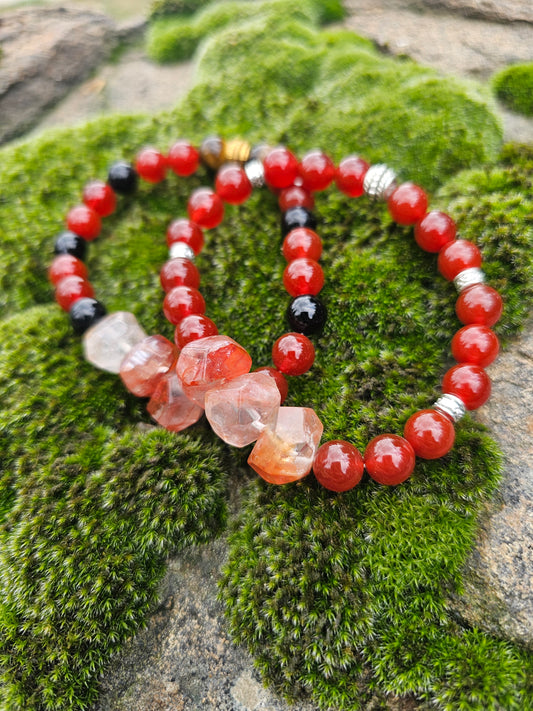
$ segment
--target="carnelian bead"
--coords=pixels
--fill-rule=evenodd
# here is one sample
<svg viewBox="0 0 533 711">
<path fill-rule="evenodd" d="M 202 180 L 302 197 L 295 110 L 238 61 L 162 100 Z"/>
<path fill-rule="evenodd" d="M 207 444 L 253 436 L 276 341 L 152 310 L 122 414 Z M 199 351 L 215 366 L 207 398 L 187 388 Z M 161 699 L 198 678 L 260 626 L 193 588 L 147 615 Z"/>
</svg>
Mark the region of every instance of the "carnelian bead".
<svg viewBox="0 0 533 711">
<path fill-rule="evenodd" d="M 320 191 L 326 189 L 334 179 L 335 175 L 335 166 L 331 159 L 321 151 L 317 150 L 313 150 L 305 154 L 302 159 L 299 166 L 299 174 L 303 182 L 303 188 L 312 191 Z"/>
<path fill-rule="evenodd" d="M 315 203 L 312 194 L 300 186 L 294 185 L 280 191 L 278 202 L 281 212 L 285 212 L 293 207 L 304 207 L 310 210 L 314 209 Z"/>
<path fill-rule="evenodd" d="M 491 390 L 491 382 L 489 377 L 483 369 L 479 365 L 465 363 L 457 365 L 448 370 L 444 376 L 442 383 L 442 389 L 444 393 L 456 395 L 464 404 L 468 410 L 472 410 L 476 409 L 485 403 L 490 396 Z"/>
<path fill-rule="evenodd" d="M 113 213 L 116 207 L 116 195 L 112 188 L 106 182 L 99 180 L 93 180 L 86 184 L 83 190 L 82 198 L 84 203 L 102 217 L 105 217 Z"/>
<path fill-rule="evenodd" d="M 352 489 L 360 482 L 364 471 L 364 460 L 359 451 L 351 444 L 345 441 L 333 440 L 323 444 L 318 450 L 313 461 L 313 470 L 316 478 L 322 486 L 331 491 L 342 492 Z"/>
<path fill-rule="evenodd" d="M 490 326 L 494 325 L 499 319 L 502 313 L 503 307 L 502 299 L 499 293 L 493 288 L 485 284 L 482 283 L 471 286 L 462 291 L 457 300 L 456 305 L 456 312 L 459 319 L 463 324 L 470 324 L 475 323 Z"/>
<path fill-rule="evenodd" d="M 188 212 L 190 219 L 197 223 L 201 228 L 213 228 L 220 224 L 223 218 L 224 212 L 224 205 L 220 197 L 209 188 L 202 187 L 195 190 L 191 195 L 188 202 Z"/>
<path fill-rule="evenodd" d="M 202 295 L 197 289 L 186 286 L 177 286 L 170 290 L 165 296 L 163 303 L 163 309 L 165 316 L 171 324 L 178 324 L 180 320 L 192 314 L 203 314 L 205 311 L 205 302 Z"/>
<path fill-rule="evenodd" d="M 471 242 L 466 240 L 455 240 L 445 245 L 439 253 L 437 263 L 438 269 L 443 277 L 451 282 L 460 272 L 468 268 L 480 268 L 482 261 L 481 253 L 477 246 Z"/>
<path fill-rule="evenodd" d="M 160 282 L 163 289 L 166 293 L 176 286 L 188 286 L 197 289 L 200 283 L 200 275 L 198 270 L 194 264 L 189 260 L 184 258 L 175 258 L 167 261 L 162 267 L 160 273 Z"/>
<path fill-rule="evenodd" d="M 397 485 L 406 480 L 413 472 L 416 460 L 415 453 L 411 444 L 401 436 L 393 434 L 382 434 L 372 439 L 365 449 L 364 458 L 365 467 L 370 477 L 382 485 Z"/>
<path fill-rule="evenodd" d="M 298 161 L 292 152 L 282 145 L 269 151 L 265 158 L 263 163 L 264 171 L 264 178 L 267 185 L 274 189 L 281 189 L 286 188 L 292 185 L 298 176 Z"/>
<path fill-rule="evenodd" d="M 431 211 L 416 223 L 414 229 L 414 236 L 417 243 L 421 248 L 428 252 L 435 253 L 440 251 L 446 244 L 455 240 L 456 230 L 455 222 L 445 213 L 438 211 Z"/>
<path fill-rule="evenodd" d="M 170 169 L 179 176 L 185 177 L 193 174 L 198 168 L 200 158 L 198 150 L 187 141 L 183 140 L 179 140 L 173 144 L 169 151 L 167 158 L 167 163 Z"/>
<path fill-rule="evenodd" d="M 48 274 L 50 282 L 55 285 L 62 279 L 68 276 L 78 276 L 86 280 L 88 276 L 88 271 L 86 266 L 83 261 L 69 254 L 64 254 L 55 257 L 48 271 Z"/>
<path fill-rule="evenodd" d="M 404 437 L 412 446 L 417 456 L 426 459 L 437 459 L 448 453 L 453 446 L 455 438 L 455 431 L 452 422 L 443 414 L 431 409 L 426 409 L 415 413 L 407 420 L 404 429 Z"/>
<path fill-rule="evenodd" d="M 202 229 L 194 222 L 185 218 L 179 218 L 171 222 L 167 229 L 166 236 L 167 246 L 170 248 L 175 242 L 183 242 L 189 246 L 196 255 L 200 253 L 204 245 L 204 237 Z"/>
<path fill-rule="evenodd" d="M 319 263 L 314 260 L 307 258 L 299 258 L 290 262 L 286 267 L 283 274 L 283 282 L 287 291 L 291 296 L 308 295 L 315 295 L 319 293 L 324 284 L 324 276 L 323 271 Z"/>
<path fill-rule="evenodd" d="M 422 218 L 426 212 L 428 201 L 427 196 L 423 189 L 411 182 L 405 182 L 396 188 L 389 198 L 387 203 L 389 211 L 394 221 L 401 225 L 409 225 L 413 224 Z"/>
<path fill-rule="evenodd" d="M 218 335 L 218 330 L 214 322 L 203 314 L 192 314 L 182 319 L 176 326 L 174 337 L 176 345 L 181 349 L 189 342 L 210 336 Z"/>
<path fill-rule="evenodd" d="M 83 204 L 74 207 L 68 212 L 66 220 L 67 228 L 79 236 L 88 241 L 92 241 L 99 235 L 101 228 L 101 219 L 99 215 L 87 205 Z"/>
<path fill-rule="evenodd" d="M 148 147 L 141 150 L 137 155 L 135 168 L 139 176 L 148 182 L 155 183 L 161 182 L 165 178 L 167 166 L 166 158 L 160 152 L 153 148 Z"/>
<path fill-rule="evenodd" d="M 216 177 L 215 186 L 217 195 L 226 203 L 238 205 L 246 201 L 252 193 L 252 186 L 244 170 L 239 165 L 229 164 L 221 167 L 218 172 Z"/>
<path fill-rule="evenodd" d="M 90 282 L 79 276 L 74 275 L 67 276 L 60 280 L 55 286 L 56 290 L 55 295 L 56 300 L 62 309 L 68 312 L 75 301 L 83 297 L 94 297 L 94 291 Z"/>
<path fill-rule="evenodd" d="M 472 363 L 480 366 L 484 368 L 495 360 L 499 351 L 499 341 L 496 335 L 491 329 L 484 325 L 478 324 L 470 324 L 460 329 L 454 336 L 451 343 L 452 356 L 460 363 Z"/>
<path fill-rule="evenodd" d="M 268 374 L 273 377 L 276 383 L 278 389 L 280 393 L 280 404 L 283 404 L 287 397 L 288 393 L 288 384 L 286 379 L 282 373 L 274 368 L 270 366 L 266 366 L 255 369 L 254 372 L 264 372 Z"/>
<path fill-rule="evenodd" d="M 339 165 L 336 171 L 335 181 L 337 186 L 340 191 L 351 197 L 358 197 L 364 194 L 364 178 L 371 165 L 356 155 L 350 155 L 343 159 Z"/>
<path fill-rule="evenodd" d="M 284 335 L 277 339 L 272 348 L 272 358 L 275 366 L 278 370 L 287 375 L 300 375 L 306 372 L 312 367 L 315 356 L 315 351 L 312 343 L 305 335 L 293 332 Z"/>
<path fill-rule="evenodd" d="M 303 227 L 292 229 L 285 237 L 282 248 L 283 255 L 288 262 L 296 259 L 305 257 L 317 261 L 320 257 L 322 253 L 322 242 L 319 236 L 313 230 Z"/>
</svg>

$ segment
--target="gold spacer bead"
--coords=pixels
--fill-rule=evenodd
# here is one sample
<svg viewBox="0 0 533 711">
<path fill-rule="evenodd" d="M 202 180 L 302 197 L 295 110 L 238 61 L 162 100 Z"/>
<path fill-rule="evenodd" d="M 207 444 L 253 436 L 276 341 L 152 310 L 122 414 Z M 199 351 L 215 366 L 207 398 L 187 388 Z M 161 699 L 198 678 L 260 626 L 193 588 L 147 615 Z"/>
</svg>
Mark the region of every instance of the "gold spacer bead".
<svg viewBox="0 0 533 711">
<path fill-rule="evenodd" d="M 225 161 L 231 161 L 245 163 L 250 158 L 251 146 L 247 141 L 240 139 L 233 139 L 226 142 L 223 153 Z"/>
</svg>

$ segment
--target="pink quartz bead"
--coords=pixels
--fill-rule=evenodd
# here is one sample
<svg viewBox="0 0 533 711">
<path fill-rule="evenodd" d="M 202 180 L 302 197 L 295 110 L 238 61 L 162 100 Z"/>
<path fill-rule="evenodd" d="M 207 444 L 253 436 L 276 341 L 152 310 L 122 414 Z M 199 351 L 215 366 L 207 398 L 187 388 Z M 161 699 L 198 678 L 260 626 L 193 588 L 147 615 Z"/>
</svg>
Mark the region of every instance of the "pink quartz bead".
<svg viewBox="0 0 533 711">
<path fill-rule="evenodd" d="M 161 376 L 169 370 L 176 359 L 178 351 L 175 345 L 161 335 L 152 335 L 133 346 L 121 363 L 119 374 L 127 389 L 138 397 L 147 397 L 151 396 Z"/>
<path fill-rule="evenodd" d="M 156 422 L 169 431 L 179 432 L 197 422 L 203 414 L 203 409 L 186 397 L 174 367 L 160 378 L 147 407 L 148 412 Z"/>
<path fill-rule="evenodd" d="M 254 442 L 265 428 L 275 426 L 280 405 L 280 393 L 275 381 L 269 374 L 262 372 L 253 372 L 234 378 L 220 387 L 212 388 L 205 394 L 205 410 L 206 416 L 216 434 L 224 441 L 232 446 L 243 447 Z"/>
<path fill-rule="evenodd" d="M 259 437 L 248 459 L 248 464 L 266 481 L 273 484 L 283 484 L 293 482 L 303 478 L 310 472 L 323 430 L 323 425 L 314 411 L 310 408 L 294 407 L 280 407 L 275 428 L 265 428 Z"/>
<path fill-rule="evenodd" d="M 250 371 L 252 360 L 246 350 L 232 339 L 224 335 L 214 335 L 192 341 L 184 346 L 179 356 L 176 367 L 177 374 L 182 383 L 185 394 L 197 404 L 203 407 L 206 393 L 209 389 L 220 386 L 226 382 Z"/>
</svg>

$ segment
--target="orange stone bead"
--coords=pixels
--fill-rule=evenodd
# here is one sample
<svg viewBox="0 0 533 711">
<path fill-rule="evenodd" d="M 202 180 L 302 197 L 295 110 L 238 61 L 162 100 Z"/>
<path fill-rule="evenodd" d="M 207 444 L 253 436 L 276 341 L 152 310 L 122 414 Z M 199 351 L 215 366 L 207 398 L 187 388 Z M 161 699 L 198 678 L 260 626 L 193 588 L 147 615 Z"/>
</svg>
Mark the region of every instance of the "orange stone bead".
<svg viewBox="0 0 533 711">
<path fill-rule="evenodd" d="M 160 378 L 157 385 L 147 406 L 147 410 L 156 422 L 169 431 L 179 432 L 197 422 L 203 414 L 203 409 L 186 397 L 174 367 Z"/>
<path fill-rule="evenodd" d="M 161 376 L 169 370 L 177 357 L 177 349 L 175 345 L 161 335 L 152 335 L 133 346 L 122 362 L 120 368 L 119 374 L 127 389 L 139 397 L 147 397 L 152 395 Z"/>
</svg>

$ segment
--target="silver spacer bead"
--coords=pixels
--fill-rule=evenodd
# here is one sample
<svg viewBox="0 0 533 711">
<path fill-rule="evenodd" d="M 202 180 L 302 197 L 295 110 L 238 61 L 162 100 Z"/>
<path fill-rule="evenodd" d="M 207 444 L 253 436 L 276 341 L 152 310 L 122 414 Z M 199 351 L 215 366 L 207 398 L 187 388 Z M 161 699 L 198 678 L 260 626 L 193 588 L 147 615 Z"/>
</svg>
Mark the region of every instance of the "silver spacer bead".
<svg viewBox="0 0 533 711">
<path fill-rule="evenodd" d="M 262 162 L 256 159 L 248 160 L 244 165 L 244 170 L 250 182 L 254 188 L 258 188 L 263 187 L 265 183 L 264 176 L 264 168 Z"/>
<path fill-rule="evenodd" d="M 473 268 L 468 268 L 460 272 L 453 280 L 457 290 L 460 293 L 467 288 L 476 284 L 485 283 L 485 274 L 480 268 L 472 267 Z"/>
<path fill-rule="evenodd" d="M 174 243 L 170 246 L 169 255 L 171 259 L 178 258 L 184 258 L 189 260 L 194 263 L 195 259 L 195 254 L 193 249 L 189 245 L 184 242 L 179 241 Z"/>
<path fill-rule="evenodd" d="M 461 419 L 466 413 L 466 406 L 460 398 L 452 394 L 444 394 L 434 403 L 433 408 L 438 411 L 450 417 L 455 422 Z"/>
<path fill-rule="evenodd" d="M 369 198 L 376 200 L 387 200 L 396 187 L 396 175 L 394 171 L 384 164 L 377 164 L 370 167 L 364 178 L 363 187 L 364 191 Z"/>
</svg>

